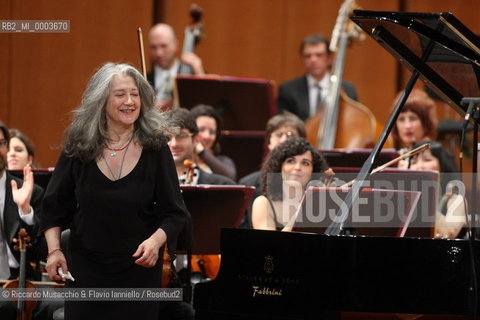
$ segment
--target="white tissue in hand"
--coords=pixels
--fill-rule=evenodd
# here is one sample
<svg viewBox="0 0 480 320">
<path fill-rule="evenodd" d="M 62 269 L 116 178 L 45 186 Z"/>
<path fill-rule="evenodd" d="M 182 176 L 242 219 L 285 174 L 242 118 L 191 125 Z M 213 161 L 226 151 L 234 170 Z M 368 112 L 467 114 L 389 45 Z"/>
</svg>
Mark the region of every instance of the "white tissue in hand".
<svg viewBox="0 0 480 320">
<path fill-rule="evenodd" d="M 63 280 L 68 279 L 72 281 L 76 281 L 75 280 L 69 271 L 67 274 L 64 274 L 62 268 L 58 268 L 58 273 L 62 278 Z"/>
</svg>

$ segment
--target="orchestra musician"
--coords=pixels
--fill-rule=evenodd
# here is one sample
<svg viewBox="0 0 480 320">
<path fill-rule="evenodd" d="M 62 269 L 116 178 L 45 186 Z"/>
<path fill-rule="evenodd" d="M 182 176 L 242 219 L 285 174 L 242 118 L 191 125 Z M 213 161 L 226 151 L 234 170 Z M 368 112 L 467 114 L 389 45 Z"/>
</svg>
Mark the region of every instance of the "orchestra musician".
<svg viewBox="0 0 480 320">
<path fill-rule="evenodd" d="M 232 185 L 237 184 L 233 180 L 221 175 L 206 172 L 197 166 L 197 164 L 193 161 L 196 143 L 199 143 L 196 138 L 199 132 L 195 119 L 191 111 L 183 108 L 169 110 L 165 113 L 170 125 L 179 131 L 174 134 L 170 133 L 168 145 L 173 156 L 174 161 L 179 181 L 181 185 L 200 185 L 204 184 L 215 185 Z M 192 306 L 186 302 L 182 302 L 174 305 L 165 306 L 165 311 L 171 314 L 171 319 L 193 319 L 194 313 Z M 184 281 L 183 276 L 188 266 L 188 260 L 186 255 L 179 255 L 177 260 L 175 269 L 179 272 L 180 278 Z"/>
<path fill-rule="evenodd" d="M 45 193 L 42 209 L 41 228 L 45 233 L 48 249 L 46 269 L 51 280 L 63 280 L 57 272 L 60 266 L 65 274 L 71 273 L 75 281 L 67 281 L 67 286 L 78 288 L 159 288 L 163 260 L 159 256 L 160 248 L 167 243 L 170 256 L 174 257 L 177 246 L 188 247 L 192 235 L 183 234 L 183 229 L 189 229 L 190 219 L 182 198 L 171 153 L 167 145 L 168 124 L 164 116 L 154 107 L 155 93 L 142 74 L 130 65 L 105 63 L 90 79 L 82 100 L 66 133 L 64 147 Z M 160 303 L 148 301 L 65 301 L 65 319 L 158 319 Z M 60 231 L 70 225 L 69 250 L 71 260 L 67 261 L 60 247 Z"/>
<path fill-rule="evenodd" d="M 10 133 L 9 148 L 7 155 L 8 167 L 9 170 L 22 170 L 25 166 L 29 165 L 33 168 L 37 167 L 34 161 L 35 151 L 34 147 L 32 143 L 28 137 L 23 134 L 20 130 L 16 129 L 10 129 Z"/>
<path fill-rule="evenodd" d="M 194 117 L 190 110 L 182 108 L 177 109 L 173 109 L 166 112 L 167 117 L 170 124 L 178 128 L 179 132 L 175 134 L 170 134 L 168 145 L 170 148 L 175 164 L 176 169 L 180 184 L 188 184 L 192 185 L 203 184 L 226 185 L 232 185 L 236 184 L 234 181 L 224 176 L 218 174 L 206 172 L 197 166 L 193 160 L 194 156 L 196 140 L 199 131 Z M 193 169 L 193 174 L 189 175 L 193 178 L 188 182 L 187 175 L 187 168 L 185 166 L 185 160 L 191 161 L 190 165 Z"/>
<path fill-rule="evenodd" d="M 265 134 L 265 148 L 270 152 L 277 146 L 288 139 L 299 137 L 306 138 L 306 131 L 304 122 L 290 112 L 283 112 L 282 114 L 276 115 L 269 119 L 266 125 Z M 247 175 L 239 180 L 239 185 L 254 186 L 255 188 L 255 192 L 252 200 L 249 204 L 245 218 L 242 222 L 242 226 L 246 228 L 251 228 L 251 207 L 254 199 L 261 195 L 261 171 L 259 170 Z"/>
<path fill-rule="evenodd" d="M 17 178 L 8 173 L 7 169 L 7 152 L 9 145 L 9 132 L 6 126 L 0 120 L 0 247 L 0 279 L 4 280 L 17 278 L 19 274 L 20 253 L 14 249 L 13 237 L 16 237 L 20 228 L 25 228 L 32 239 L 32 243 L 35 243 L 37 232 L 38 234 L 39 223 L 38 219 L 40 212 L 43 193 L 43 189 L 34 183 L 31 169 L 28 165 L 23 168 L 24 174 L 23 180 Z M 33 312 L 33 317 L 35 320 L 42 319 L 51 319 L 53 312 L 62 304 L 43 301 L 39 301 Z M 0 309 L 1 319 L 16 319 L 17 310 L 13 302 L 2 300 L 0 303 Z M 34 279 L 34 272 L 29 262 L 34 262 L 32 254 L 33 247 L 27 255 L 26 274 L 28 279 Z"/>
<path fill-rule="evenodd" d="M 148 37 L 150 55 L 154 63 L 152 71 L 147 74 L 147 79 L 154 88 L 156 93 L 157 101 L 157 107 L 163 107 L 170 104 L 172 100 L 173 88 L 173 79 L 178 75 L 181 64 L 186 64 L 189 70 L 187 74 L 204 75 L 204 71 L 201 58 L 193 52 L 182 55 L 180 61 L 177 57 L 178 49 L 179 45 L 178 40 L 172 27 L 168 24 L 160 23 L 155 25 L 150 29 Z"/>
<path fill-rule="evenodd" d="M 330 74 L 329 70 L 333 60 L 333 55 L 329 48 L 329 42 L 327 38 L 318 34 L 308 35 L 301 43 L 300 52 L 306 74 L 300 77 L 285 82 L 280 85 L 277 101 L 278 109 L 279 113 L 286 110 L 296 115 L 304 121 L 310 117 L 314 116 L 328 94 L 330 85 Z M 353 84 L 346 81 L 342 81 L 342 88 L 351 99 L 358 100 L 356 90 Z"/>
<path fill-rule="evenodd" d="M 466 207 L 464 195 L 465 190 L 459 190 L 458 184 L 453 184 L 454 180 L 458 183 L 461 177 L 458 173 L 459 171 L 456 165 L 452 154 L 443 148 L 439 142 L 424 141 L 414 145 L 413 149 L 426 144 L 431 145 L 428 149 L 414 156 L 410 162 L 410 169 L 415 170 L 432 170 L 440 173 L 439 196 L 435 227 L 435 238 L 461 238 L 465 235 L 466 215 L 465 217 Z"/>
<path fill-rule="evenodd" d="M 413 89 L 404 105 L 400 114 L 397 119 L 395 124 L 392 130 L 391 135 L 393 142 L 394 148 L 398 150 L 409 149 L 416 143 L 429 140 L 434 140 L 436 137 L 436 133 L 438 121 L 437 119 L 434 101 L 428 96 L 426 92 L 420 89 Z M 401 93 L 399 93 L 394 101 L 397 101 Z"/>
<path fill-rule="evenodd" d="M 309 181 L 314 180 L 316 176 L 328 169 L 328 165 L 321 154 L 303 138 L 293 138 L 284 142 L 272 150 L 262 168 L 262 176 L 261 180 L 262 190 L 262 194 L 254 200 L 252 208 L 252 224 L 254 229 L 275 230 L 282 230 L 294 215 L 300 203 L 303 193 Z"/>
<path fill-rule="evenodd" d="M 198 131 L 195 148 L 196 160 L 197 165 L 203 170 L 207 172 L 219 174 L 227 177 L 233 180 L 236 180 L 236 168 L 235 164 L 231 158 L 225 155 L 220 154 L 220 149 L 219 140 L 221 135 L 222 121 L 220 116 L 212 106 L 200 104 L 191 109 L 191 113 L 195 119 Z"/>
</svg>

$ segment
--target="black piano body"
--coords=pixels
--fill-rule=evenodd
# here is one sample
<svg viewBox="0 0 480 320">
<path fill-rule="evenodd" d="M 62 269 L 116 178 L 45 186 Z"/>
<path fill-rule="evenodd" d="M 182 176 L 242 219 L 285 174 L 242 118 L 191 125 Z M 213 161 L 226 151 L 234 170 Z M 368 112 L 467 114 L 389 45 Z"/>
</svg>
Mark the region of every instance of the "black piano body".
<svg viewBox="0 0 480 320">
<path fill-rule="evenodd" d="M 472 269 L 469 241 L 461 240 L 351 236 L 331 236 L 316 234 L 237 229 L 222 229 L 221 250 L 222 257 L 220 271 L 216 279 L 210 282 L 197 284 L 194 288 L 194 307 L 199 319 L 326 319 L 340 311 L 421 314 L 467 315 L 469 311 Z M 480 256 L 480 248 L 475 241 L 473 249 L 476 265 Z"/>
<path fill-rule="evenodd" d="M 468 315 L 473 304 L 472 284 L 473 265 L 478 272 L 479 243 L 466 240 L 445 240 L 422 238 L 399 238 L 355 236 L 334 236 L 315 234 L 233 229 L 223 229 L 221 237 L 221 268 L 216 279 L 208 283 L 197 284 L 194 289 L 194 306 L 198 319 L 323 319 L 338 311 L 416 314 Z M 389 12 L 355 10 L 351 19 L 413 73 L 372 152 L 360 171 L 357 180 L 365 180 L 402 107 L 416 80 L 420 78 L 443 100 L 464 117 L 468 107 L 462 104 L 463 97 L 480 97 L 480 39 L 450 13 L 423 13 Z"/>
</svg>

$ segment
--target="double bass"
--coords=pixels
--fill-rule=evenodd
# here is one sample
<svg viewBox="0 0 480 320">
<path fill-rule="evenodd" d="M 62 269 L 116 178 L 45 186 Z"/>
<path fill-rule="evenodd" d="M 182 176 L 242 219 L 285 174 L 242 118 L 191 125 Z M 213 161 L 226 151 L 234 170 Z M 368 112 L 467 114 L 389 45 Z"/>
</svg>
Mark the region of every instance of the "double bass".
<svg viewBox="0 0 480 320">
<path fill-rule="evenodd" d="M 203 13 L 203 9 L 196 4 L 192 4 L 190 9 L 189 14 L 191 18 L 191 24 L 186 27 L 184 33 L 184 39 L 182 51 L 182 55 L 193 53 L 195 48 L 200 41 L 203 34 L 203 22 L 201 21 Z M 180 67 L 178 74 L 188 74 L 189 70 L 188 66 L 183 63 Z"/>
<path fill-rule="evenodd" d="M 362 148 L 369 147 L 373 145 L 379 129 L 374 115 L 366 106 L 348 97 L 341 87 L 342 83 L 346 52 L 350 39 L 360 38 L 360 33 L 354 24 L 348 20 L 355 4 L 353 0 L 345 0 L 340 9 L 332 35 L 332 39 L 330 45 L 330 51 L 336 53 L 330 78 L 330 89 L 322 108 L 313 116 L 306 121 L 307 137 L 308 141 L 320 149 L 347 148 Z"/>
</svg>

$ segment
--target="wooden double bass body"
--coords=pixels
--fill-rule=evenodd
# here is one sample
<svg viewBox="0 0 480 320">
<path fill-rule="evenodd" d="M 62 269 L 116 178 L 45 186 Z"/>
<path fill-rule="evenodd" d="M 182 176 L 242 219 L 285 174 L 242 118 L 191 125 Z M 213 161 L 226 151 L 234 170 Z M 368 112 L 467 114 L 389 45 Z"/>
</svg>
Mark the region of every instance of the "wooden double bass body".
<svg viewBox="0 0 480 320">
<path fill-rule="evenodd" d="M 381 131 L 381 127 L 377 125 L 376 119 L 372 112 L 364 105 L 352 99 L 342 90 L 340 93 L 340 99 L 338 107 L 338 113 L 337 124 L 335 132 L 335 144 L 327 146 L 321 144 L 322 137 L 318 134 L 323 123 L 322 119 L 325 119 L 325 112 L 320 111 L 314 116 L 306 120 L 307 139 L 312 145 L 317 146 L 321 149 L 344 148 L 367 148 L 373 146 L 376 138 Z"/>
<path fill-rule="evenodd" d="M 332 73 L 330 77 L 330 85 L 329 92 L 323 104 L 323 107 L 313 116 L 306 121 L 307 138 L 310 143 L 320 149 L 347 148 L 365 148 L 372 147 L 380 133 L 382 128 L 378 125 L 375 117 L 368 107 L 350 98 L 342 89 L 342 83 L 346 51 L 350 39 L 359 37 L 359 33 L 353 24 L 348 19 L 354 5 L 354 0 L 345 0 L 340 10 L 332 35 L 332 41 L 330 44 L 330 51 L 336 52 L 334 63 L 332 67 Z"/>
</svg>

